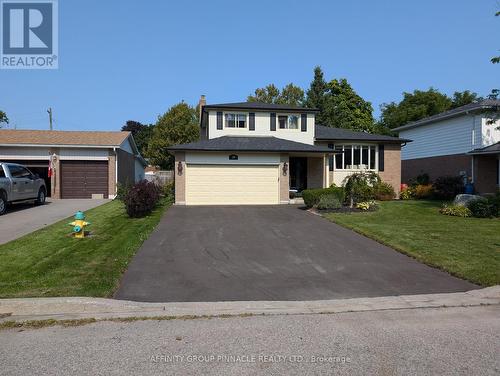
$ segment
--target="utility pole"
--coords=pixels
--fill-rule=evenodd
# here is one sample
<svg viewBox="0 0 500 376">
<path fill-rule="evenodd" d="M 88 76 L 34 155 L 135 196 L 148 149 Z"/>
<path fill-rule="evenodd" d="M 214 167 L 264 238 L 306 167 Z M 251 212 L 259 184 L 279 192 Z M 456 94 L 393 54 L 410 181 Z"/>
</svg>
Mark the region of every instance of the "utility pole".
<svg viewBox="0 0 500 376">
<path fill-rule="evenodd" d="M 50 106 L 49 109 L 47 111 L 49 115 L 49 129 L 52 130 L 53 130 L 52 119 L 52 109 Z"/>
</svg>

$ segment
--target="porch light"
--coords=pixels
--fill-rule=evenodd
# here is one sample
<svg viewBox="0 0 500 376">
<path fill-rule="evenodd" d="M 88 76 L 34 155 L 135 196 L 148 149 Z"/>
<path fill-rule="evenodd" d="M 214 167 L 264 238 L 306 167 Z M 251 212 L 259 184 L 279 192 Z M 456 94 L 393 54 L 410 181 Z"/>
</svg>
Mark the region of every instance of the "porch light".
<svg viewBox="0 0 500 376">
<path fill-rule="evenodd" d="M 178 171 L 178 175 L 182 175 L 183 169 L 182 162 L 178 162 L 178 166 L 177 171 Z"/>
<path fill-rule="evenodd" d="M 288 165 L 286 162 L 283 164 L 283 176 L 286 176 L 287 175 Z"/>
</svg>

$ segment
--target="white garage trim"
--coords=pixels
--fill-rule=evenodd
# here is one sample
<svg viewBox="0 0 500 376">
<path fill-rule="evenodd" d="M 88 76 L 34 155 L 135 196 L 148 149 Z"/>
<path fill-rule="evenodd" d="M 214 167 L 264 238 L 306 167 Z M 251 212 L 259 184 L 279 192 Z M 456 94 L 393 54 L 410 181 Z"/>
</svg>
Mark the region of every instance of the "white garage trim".
<svg viewBox="0 0 500 376">
<path fill-rule="evenodd" d="M 279 165 L 212 165 L 188 164 L 186 168 L 186 205 L 270 205 L 279 204 Z"/>
</svg>

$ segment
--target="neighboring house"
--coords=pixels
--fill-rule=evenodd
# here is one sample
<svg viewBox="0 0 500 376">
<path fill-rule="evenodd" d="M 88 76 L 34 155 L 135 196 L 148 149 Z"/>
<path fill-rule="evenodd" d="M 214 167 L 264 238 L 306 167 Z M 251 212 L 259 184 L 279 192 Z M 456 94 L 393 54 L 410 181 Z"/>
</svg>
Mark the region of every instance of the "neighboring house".
<svg viewBox="0 0 500 376">
<path fill-rule="evenodd" d="M 400 186 L 400 154 L 401 144 L 409 140 L 325 127 L 315 124 L 317 110 L 292 106 L 248 102 L 210 105 L 206 105 L 203 95 L 200 104 L 201 141 L 173 146 L 168 149 L 175 154 L 175 198 L 177 204 L 194 205 L 239 204 L 270 204 L 289 203 L 290 191 L 300 191 L 307 188 L 329 187 L 332 183 L 340 185 L 347 175 L 361 171 L 373 171 L 379 173 L 382 179 L 390 183 L 399 194 Z"/>
<path fill-rule="evenodd" d="M 0 161 L 14 162 L 22 164 L 45 179 L 49 194 L 54 198 L 115 198 L 118 183 L 125 184 L 144 179 L 144 167 L 148 164 L 140 155 L 130 132 L 66 131 L 22 130 L 5 130 L 0 130 Z M 49 178 L 49 165 L 53 175 Z"/>
<path fill-rule="evenodd" d="M 440 176 L 459 176 L 470 177 L 474 183 L 476 190 L 481 193 L 494 193 L 500 185 L 499 177 L 500 135 L 500 120 L 489 125 L 492 111 L 498 111 L 500 107 L 500 100 L 485 100 L 478 103 L 473 103 L 393 129 L 398 132 L 400 137 L 409 138 L 414 141 L 402 150 L 402 181 L 406 183 L 420 174 L 427 173 L 433 181 Z"/>
</svg>

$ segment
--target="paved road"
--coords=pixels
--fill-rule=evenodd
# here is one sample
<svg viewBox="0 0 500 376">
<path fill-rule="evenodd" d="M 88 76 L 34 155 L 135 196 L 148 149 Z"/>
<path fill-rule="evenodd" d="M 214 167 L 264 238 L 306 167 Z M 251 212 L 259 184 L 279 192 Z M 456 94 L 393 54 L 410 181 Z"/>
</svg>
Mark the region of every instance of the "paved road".
<svg viewBox="0 0 500 376">
<path fill-rule="evenodd" d="M 385 246 L 294 206 L 273 206 L 171 207 L 162 219 L 158 227 L 144 244 L 129 266 L 115 297 L 121 299 L 164 302 L 199 301 L 310 300 L 421 294 L 474 290 L 474 285 L 422 264 Z"/>
<path fill-rule="evenodd" d="M 95 375 L 260 375 L 282 374 L 291 375 L 333 374 L 358 375 L 498 375 L 500 371 L 500 306 L 481 306 L 483 307 L 422 309 L 330 314 L 245 317 L 217 319 L 123 322 L 103 322 L 86 326 L 64 328 L 56 327 L 33 330 L 0 330 L 0 375 L 54 375 L 58 374 Z M 313 356 L 326 358 L 323 362 L 310 363 Z"/>
<path fill-rule="evenodd" d="M 48 199 L 45 205 L 39 206 L 35 206 L 32 204 L 16 204 L 10 207 L 8 212 L 4 215 L 0 217 L 0 244 L 3 244 L 39 229 L 73 215 L 76 211 L 80 210 L 85 211 L 100 205 L 108 201 L 104 199 L 74 199 L 54 200 Z"/>
</svg>

